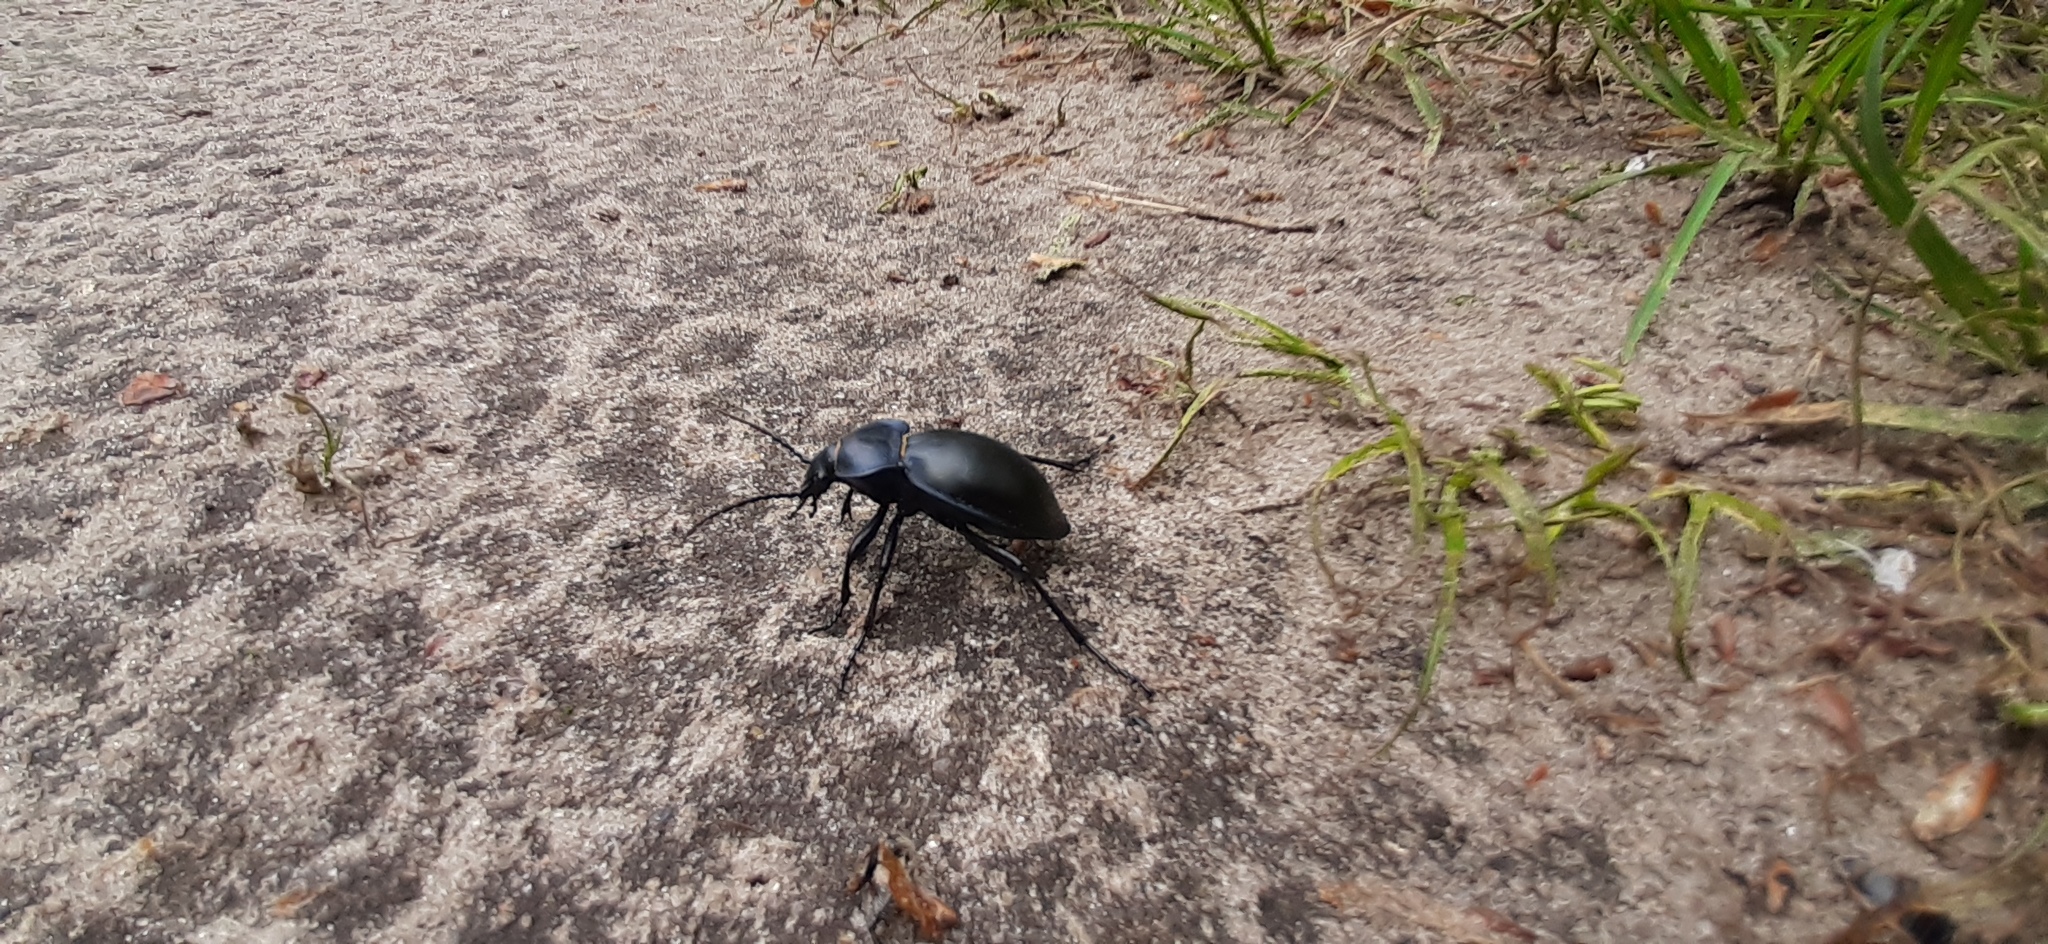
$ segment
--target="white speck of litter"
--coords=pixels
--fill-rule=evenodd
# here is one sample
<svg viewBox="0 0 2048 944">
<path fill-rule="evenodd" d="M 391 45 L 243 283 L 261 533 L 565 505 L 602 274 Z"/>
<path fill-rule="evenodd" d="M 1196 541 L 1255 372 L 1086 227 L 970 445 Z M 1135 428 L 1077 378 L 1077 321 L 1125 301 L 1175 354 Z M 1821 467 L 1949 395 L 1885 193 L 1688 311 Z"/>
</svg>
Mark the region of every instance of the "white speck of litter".
<svg viewBox="0 0 2048 944">
<path fill-rule="evenodd" d="M 1873 579 L 1881 587 L 1894 594 L 1904 593 L 1916 569 L 1916 560 L 1911 552 L 1903 548 L 1891 547 L 1878 551 L 1872 564 Z"/>
<path fill-rule="evenodd" d="M 1633 174 L 1644 172 L 1650 168 L 1657 153 L 1653 151 L 1632 157 L 1627 161 L 1624 168 L 1625 172 Z"/>
</svg>

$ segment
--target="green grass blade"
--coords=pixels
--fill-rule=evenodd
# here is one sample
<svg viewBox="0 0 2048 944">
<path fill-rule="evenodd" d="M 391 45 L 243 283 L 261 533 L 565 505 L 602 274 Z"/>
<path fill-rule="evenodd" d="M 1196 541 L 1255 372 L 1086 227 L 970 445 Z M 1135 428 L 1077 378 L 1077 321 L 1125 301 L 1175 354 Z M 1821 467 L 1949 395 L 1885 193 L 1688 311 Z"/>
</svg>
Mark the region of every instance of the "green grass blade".
<svg viewBox="0 0 2048 944">
<path fill-rule="evenodd" d="M 1509 511 L 1512 519 L 1523 538 L 1526 565 L 1545 579 L 1546 601 L 1554 603 L 1558 590 L 1558 580 L 1551 532 L 1542 510 L 1519 481 L 1506 471 L 1496 455 L 1476 454 L 1469 462 L 1476 478 L 1493 488 Z"/>
<path fill-rule="evenodd" d="M 1232 379 L 1223 378 L 1210 382 L 1201 389 L 1182 414 L 1175 432 L 1168 444 L 1152 465 L 1132 485 L 1133 489 L 1141 488 L 1162 470 L 1169 458 L 1181 443 L 1195 419 L 1208 404 L 1214 399 Z"/>
<path fill-rule="evenodd" d="M 1256 18 L 1243 0 L 1225 0 L 1225 4 L 1247 38 L 1251 39 L 1259 50 L 1263 63 L 1276 78 L 1284 73 L 1283 65 L 1275 47 L 1270 27 L 1262 21 L 1264 3 L 1260 3 L 1260 16 Z"/>
<path fill-rule="evenodd" d="M 1383 745 L 1373 755 L 1374 760 L 1383 757 L 1418 718 L 1432 692 L 1456 617 L 1461 570 L 1468 551 L 1464 512 L 1460 499 L 1461 492 L 1472 484 L 1470 472 L 1458 472 L 1446 479 L 1434 518 L 1443 538 L 1444 562 L 1440 584 L 1439 601 L 1415 701 Z"/>
<path fill-rule="evenodd" d="M 1670 570 L 1674 591 L 1670 633 L 1675 658 L 1685 678 L 1690 681 L 1694 676 L 1685 646 L 1700 579 L 1700 556 L 1707 526 L 1715 515 L 1731 517 L 1752 530 L 1781 537 L 1789 533 L 1785 523 L 1774 514 L 1722 492 L 1692 490 L 1682 487 L 1654 492 L 1651 499 L 1682 494 L 1688 501 L 1688 514 Z"/>
<path fill-rule="evenodd" d="M 1618 172 L 1600 177 L 1570 193 L 1560 202 L 1567 206 L 1576 204 L 1614 187 L 1644 177 L 1678 178 L 1691 176 L 1714 166 L 1713 161 L 1690 161 L 1654 166 L 1638 170 Z"/>
<path fill-rule="evenodd" d="M 1401 448 L 1399 431 L 1372 442 L 1344 456 L 1327 468 L 1318 483 L 1311 489 L 1307 500 L 1311 550 L 1326 583 L 1334 592 L 1341 588 L 1334 570 L 1329 564 L 1323 552 L 1324 544 L 1320 510 L 1322 495 L 1330 486 L 1364 464 L 1378 458 L 1398 452 Z"/>
<path fill-rule="evenodd" d="M 1884 427 L 1959 436 L 1970 436 L 2032 444 L 2048 444 L 2048 408 L 2011 412 L 2000 412 L 1874 402 L 1866 402 L 1863 407 L 1865 424 Z"/>
<path fill-rule="evenodd" d="M 1724 122 L 1731 126 L 1740 125 L 1747 120 L 1750 104 L 1749 95 L 1737 64 L 1717 36 L 1711 36 L 1688 9 L 1677 0 L 1653 0 L 1653 7 L 1686 52 L 1691 65 L 1698 72 L 1725 109 Z"/>
<path fill-rule="evenodd" d="M 1856 136 L 1852 138 L 1830 120 L 1828 124 L 1873 201 L 1894 225 L 1903 226 L 1907 243 L 1932 278 L 1940 297 L 1968 322 L 1985 308 L 1997 306 L 1997 295 L 1974 264 L 1963 255 L 1928 217 L 1912 218 L 1917 203 L 1902 170 L 1892 152 L 1882 103 L 1885 78 L 1882 63 L 1889 22 L 1877 24 L 1865 60 Z M 1981 342 L 1996 343 L 1980 335 Z"/>
<path fill-rule="evenodd" d="M 1746 163 L 1747 156 L 1740 153 L 1731 153 L 1722 157 L 1715 165 L 1678 232 L 1649 290 L 1631 320 L 1621 351 L 1621 361 L 1626 363 L 1632 360 L 1640 340 L 1644 336 L 1671 287 L 1685 258 L 1727 185 Z"/>
<path fill-rule="evenodd" d="M 1917 96 L 1905 136 L 1901 162 L 1908 167 L 1917 166 L 1926 134 L 1943 97 L 1961 69 L 1961 58 L 1975 30 L 1976 21 L 1984 10 L 1986 0 L 1960 0 L 1959 6 L 1952 15 L 1946 32 L 1925 63 L 1921 89 Z"/>
<path fill-rule="evenodd" d="M 1681 532 L 1678 550 L 1671 572 L 1674 590 L 1674 600 L 1669 629 L 1671 643 L 1677 663 L 1685 679 L 1692 681 L 1694 677 L 1686 647 L 1689 624 L 1700 577 L 1700 556 L 1707 524 L 1711 519 L 1713 510 L 1706 494 L 1695 494 L 1688 498 L 1688 517 Z"/>
</svg>

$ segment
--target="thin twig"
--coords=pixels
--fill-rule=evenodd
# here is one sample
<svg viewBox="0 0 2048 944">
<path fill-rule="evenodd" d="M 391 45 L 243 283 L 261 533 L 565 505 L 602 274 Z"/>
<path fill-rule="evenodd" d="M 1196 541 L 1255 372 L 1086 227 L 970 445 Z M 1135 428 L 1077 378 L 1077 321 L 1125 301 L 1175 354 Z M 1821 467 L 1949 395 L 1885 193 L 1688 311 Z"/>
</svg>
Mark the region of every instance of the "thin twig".
<svg viewBox="0 0 2048 944">
<path fill-rule="evenodd" d="M 1318 228 L 1317 224 L 1275 222 L 1196 206 L 1171 203 L 1161 199 L 1137 194 L 1123 188 L 1090 182 L 1084 187 L 1068 187 L 1064 192 L 1073 195 L 1082 195 L 1203 220 L 1244 226 L 1269 232 L 1315 232 Z"/>
<path fill-rule="evenodd" d="M 1849 358 L 1851 413 L 1852 470 L 1860 472 L 1861 461 L 1863 457 L 1865 440 L 1862 360 L 1868 311 L 1872 303 L 1883 274 L 1881 270 L 1873 279 L 1861 303 L 1856 310 L 1852 324 L 1851 347 Z"/>
</svg>

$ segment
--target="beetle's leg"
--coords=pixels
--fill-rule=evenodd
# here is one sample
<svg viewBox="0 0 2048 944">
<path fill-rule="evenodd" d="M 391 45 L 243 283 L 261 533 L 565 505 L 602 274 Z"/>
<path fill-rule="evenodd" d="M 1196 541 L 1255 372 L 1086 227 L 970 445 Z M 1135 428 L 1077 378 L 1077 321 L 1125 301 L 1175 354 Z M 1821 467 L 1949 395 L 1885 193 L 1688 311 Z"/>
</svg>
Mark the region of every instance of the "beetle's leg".
<svg viewBox="0 0 2048 944">
<path fill-rule="evenodd" d="M 1148 699 L 1155 696 L 1155 692 L 1142 680 L 1110 659 L 1094 646 L 1062 608 L 1041 581 L 1032 575 L 1016 555 L 965 527 L 953 526 L 980 553 L 993 560 L 1034 589 L 1078 645 L 1112 671 L 1140 690 Z"/>
<path fill-rule="evenodd" d="M 878 569 L 872 588 L 867 611 L 854 647 L 848 656 L 842 670 L 839 686 L 840 694 L 844 694 L 857 657 L 865 645 L 876 620 L 880 596 L 893 562 L 901 526 L 906 514 L 900 507 L 896 507 L 891 517 L 881 551 Z M 882 514 L 878 513 L 876 521 Z"/>
<path fill-rule="evenodd" d="M 853 565 L 864 556 L 873 540 L 880 530 L 889 509 L 883 507 L 865 524 L 854 540 L 843 562 L 838 602 L 831 619 L 815 632 L 826 633 L 836 627 L 851 597 L 850 572 Z"/>
<path fill-rule="evenodd" d="M 843 523 L 850 518 L 852 511 L 852 505 L 854 492 L 850 487 L 844 496 L 841 511 L 841 522 Z"/>
<path fill-rule="evenodd" d="M 1078 471 L 1093 461 L 1101 453 L 1097 452 L 1076 460 L 1062 460 L 1043 457 L 1027 454 L 1023 454 L 1024 458 L 1032 462 L 1061 469 L 1070 472 Z"/>
</svg>

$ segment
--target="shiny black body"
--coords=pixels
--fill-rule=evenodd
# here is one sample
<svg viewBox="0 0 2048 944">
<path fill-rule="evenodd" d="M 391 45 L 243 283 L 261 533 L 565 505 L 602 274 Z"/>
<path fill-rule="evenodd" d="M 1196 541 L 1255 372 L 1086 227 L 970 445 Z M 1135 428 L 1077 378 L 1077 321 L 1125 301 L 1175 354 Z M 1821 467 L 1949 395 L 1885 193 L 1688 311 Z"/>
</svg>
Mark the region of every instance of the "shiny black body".
<svg viewBox="0 0 2048 944">
<path fill-rule="evenodd" d="M 851 515 L 852 493 L 859 492 L 880 506 L 857 534 L 842 564 L 839 600 L 827 629 L 837 624 L 851 598 L 850 572 L 886 526 L 877 572 L 858 639 L 843 668 L 840 683 L 843 692 L 856 659 L 876 621 L 880 594 L 893 563 L 902 521 L 920 514 L 961 535 L 975 549 L 1033 588 L 1079 646 L 1151 698 L 1152 689 L 1097 650 L 1047 590 L 999 540 L 1061 540 L 1072 528 L 1038 464 L 1073 469 L 1080 465 L 1029 456 L 985 435 L 953 429 L 913 430 L 904 420 L 882 419 L 864 424 L 809 459 L 803 484 L 797 492 L 756 496 L 717 510 L 689 530 L 693 531 L 727 511 L 765 500 L 796 497 L 799 510 L 808 503 L 813 510 L 835 483 L 850 488 L 842 507 L 842 518 Z M 801 462 L 802 454 L 769 430 L 740 420 L 771 438 Z"/>
</svg>

